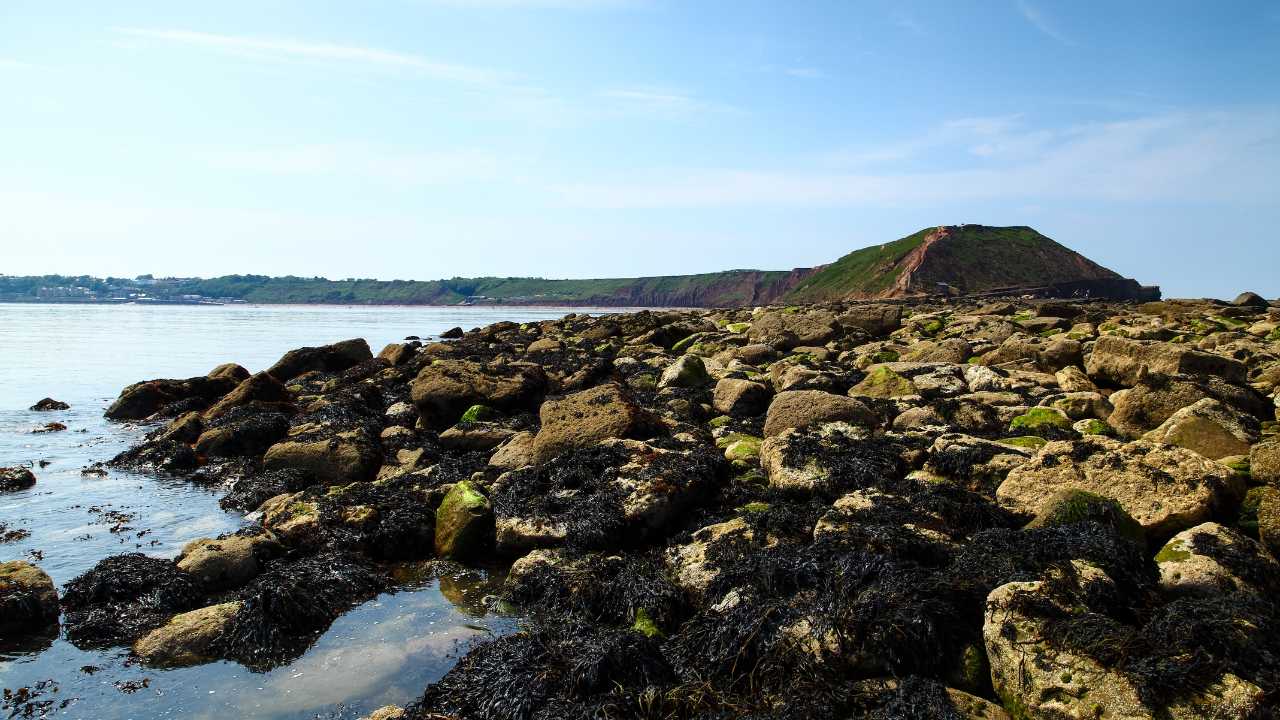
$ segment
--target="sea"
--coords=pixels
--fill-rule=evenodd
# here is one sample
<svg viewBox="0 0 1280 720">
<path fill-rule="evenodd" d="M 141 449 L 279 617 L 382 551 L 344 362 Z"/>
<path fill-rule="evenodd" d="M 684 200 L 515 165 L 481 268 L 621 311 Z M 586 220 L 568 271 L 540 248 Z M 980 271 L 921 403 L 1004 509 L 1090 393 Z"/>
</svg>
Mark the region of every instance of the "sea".
<svg viewBox="0 0 1280 720">
<path fill-rule="evenodd" d="M 103 411 L 124 386 L 142 379 L 201 376 L 223 362 L 237 362 L 253 372 L 267 368 L 289 349 L 363 337 L 374 351 L 414 335 L 426 341 L 455 326 L 468 329 L 500 321 L 536 321 L 576 313 L 620 312 L 595 308 L 498 307 L 0 304 L 0 466 L 28 465 L 37 476 L 34 488 L 0 495 L 0 561 L 27 560 L 47 571 L 59 588 L 110 555 L 134 551 L 171 559 L 190 540 L 232 531 L 247 523 L 241 515 L 218 507 L 219 493 L 178 479 L 148 476 L 108 468 L 105 476 L 83 470 L 106 461 L 140 439 L 149 425 L 105 421 Z M 519 619 L 492 610 L 501 578 L 487 571 L 425 563 L 397 569 L 397 589 L 360 605 L 341 617 L 296 661 L 267 672 L 252 672 L 230 661 L 162 671 L 132 662 L 126 648 L 77 648 L 58 630 L 20 640 L 0 637 L 0 716 L 111 719 L 182 718 L 355 719 L 383 705 L 410 703 L 430 683 L 442 676 L 473 643 L 513 631 Z M 36 412 L 27 408 L 46 396 L 71 404 L 69 411 Z M 52 421 L 68 426 L 60 432 L 34 432 Z"/>
</svg>

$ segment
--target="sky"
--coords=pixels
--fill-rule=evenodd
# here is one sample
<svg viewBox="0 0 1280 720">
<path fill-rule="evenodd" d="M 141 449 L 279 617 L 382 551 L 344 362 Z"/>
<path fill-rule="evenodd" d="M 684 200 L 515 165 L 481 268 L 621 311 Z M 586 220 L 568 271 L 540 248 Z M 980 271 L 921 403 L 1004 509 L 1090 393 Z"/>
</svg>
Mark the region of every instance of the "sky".
<svg viewBox="0 0 1280 720">
<path fill-rule="evenodd" d="M 1124 275 L 1164 287 L 1166 295 L 1230 297 L 1245 289 L 1280 297 L 1280 2 L 1160 2 L 687 0 L 221 0 L 217 3 L 0 1 L 0 273 L 211 276 L 232 273 L 397 279 L 467 276 L 622 277 L 745 268 L 784 269 L 827 263 L 850 251 L 942 224 L 1028 225 Z"/>
</svg>

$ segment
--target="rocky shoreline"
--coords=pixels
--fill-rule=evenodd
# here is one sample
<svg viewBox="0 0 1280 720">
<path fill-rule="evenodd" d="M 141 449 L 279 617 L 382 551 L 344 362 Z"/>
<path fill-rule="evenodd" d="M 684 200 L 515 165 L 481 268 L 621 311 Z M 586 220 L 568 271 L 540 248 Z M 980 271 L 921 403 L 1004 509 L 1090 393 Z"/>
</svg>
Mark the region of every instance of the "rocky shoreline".
<svg viewBox="0 0 1280 720">
<path fill-rule="evenodd" d="M 230 363 L 198 378 L 143 381 L 125 388 L 106 414 L 119 421 L 157 423 L 145 440 L 110 463 L 225 488 L 223 507 L 249 512 L 255 526 L 229 536 L 192 541 L 174 561 L 132 554 L 109 557 L 57 593 L 46 575 L 24 561 L 0 564 L 0 601 L 7 630 L 37 630 L 62 617 L 69 640 L 81 647 L 129 646 L 142 662 L 163 667 L 227 659 L 260 670 L 293 660 L 344 611 L 396 585 L 395 562 L 436 559 L 511 569 L 498 599 L 526 617 L 521 632 L 475 645 L 413 705 L 376 716 L 416 718 L 1215 718 L 1272 717 L 1280 703 L 1280 441 L 1276 436 L 1280 354 L 1280 309 L 1247 294 L 1234 302 L 1170 301 L 1141 304 L 1028 300 L 828 304 L 729 310 L 651 311 L 450 331 L 441 341 L 392 344 L 375 356 L 363 339 L 292 351 L 257 375 Z M 39 479 L 16 470 L 3 476 L 16 487 Z"/>
</svg>

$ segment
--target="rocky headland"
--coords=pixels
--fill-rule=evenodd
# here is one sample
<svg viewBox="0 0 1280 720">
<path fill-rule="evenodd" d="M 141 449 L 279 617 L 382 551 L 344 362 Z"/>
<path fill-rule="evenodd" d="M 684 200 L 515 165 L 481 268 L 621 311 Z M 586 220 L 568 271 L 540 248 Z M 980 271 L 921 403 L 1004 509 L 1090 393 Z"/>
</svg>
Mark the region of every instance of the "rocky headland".
<svg viewBox="0 0 1280 720">
<path fill-rule="evenodd" d="M 47 576 L 26 562 L 0 565 L 0 604 L 11 627 L 34 628 L 62 617 L 69 640 L 81 646 L 128 646 L 145 664 L 174 665 L 229 659 L 260 670 L 289 661 L 348 608 L 395 586 L 395 563 L 436 558 L 510 569 L 499 599 L 523 615 L 521 631 L 470 646 L 450 672 L 407 708 L 384 708 L 379 718 L 1264 718 L 1280 707 L 1280 444 L 1276 434 L 1280 355 L 1280 308 L 1247 294 L 1233 302 L 940 299 L 809 304 L 721 310 L 649 311 L 452 331 L 442 340 L 388 345 L 375 356 L 363 340 L 296 349 L 256 375 L 231 363 L 200 377 L 143 381 L 125 388 L 106 413 L 119 421 L 156 423 L 146 440 L 111 463 L 225 488 L 224 507 L 250 512 L 251 530 L 192 541 L 175 561 L 131 553 L 107 558 L 56 594 Z"/>
</svg>

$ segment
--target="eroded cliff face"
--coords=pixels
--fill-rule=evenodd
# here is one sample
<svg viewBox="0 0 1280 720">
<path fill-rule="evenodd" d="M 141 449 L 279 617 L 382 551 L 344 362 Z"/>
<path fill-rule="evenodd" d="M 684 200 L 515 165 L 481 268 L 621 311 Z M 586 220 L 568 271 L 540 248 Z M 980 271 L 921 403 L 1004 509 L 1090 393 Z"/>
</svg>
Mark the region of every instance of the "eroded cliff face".
<svg viewBox="0 0 1280 720">
<path fill-rule="evenodd" d="M 744 272 L 700 282 L 693 281 L 681 283 L 663 282 L 648 282 L 642 279 L 609 295 L 594 295 L 584 299 L 583 304 L 613 307 L 724 307 L 769 304 L 780 300 L 803 280 L 821 268 L 797 268 L 782 276 L 762 271 Z"/>
</svg>

